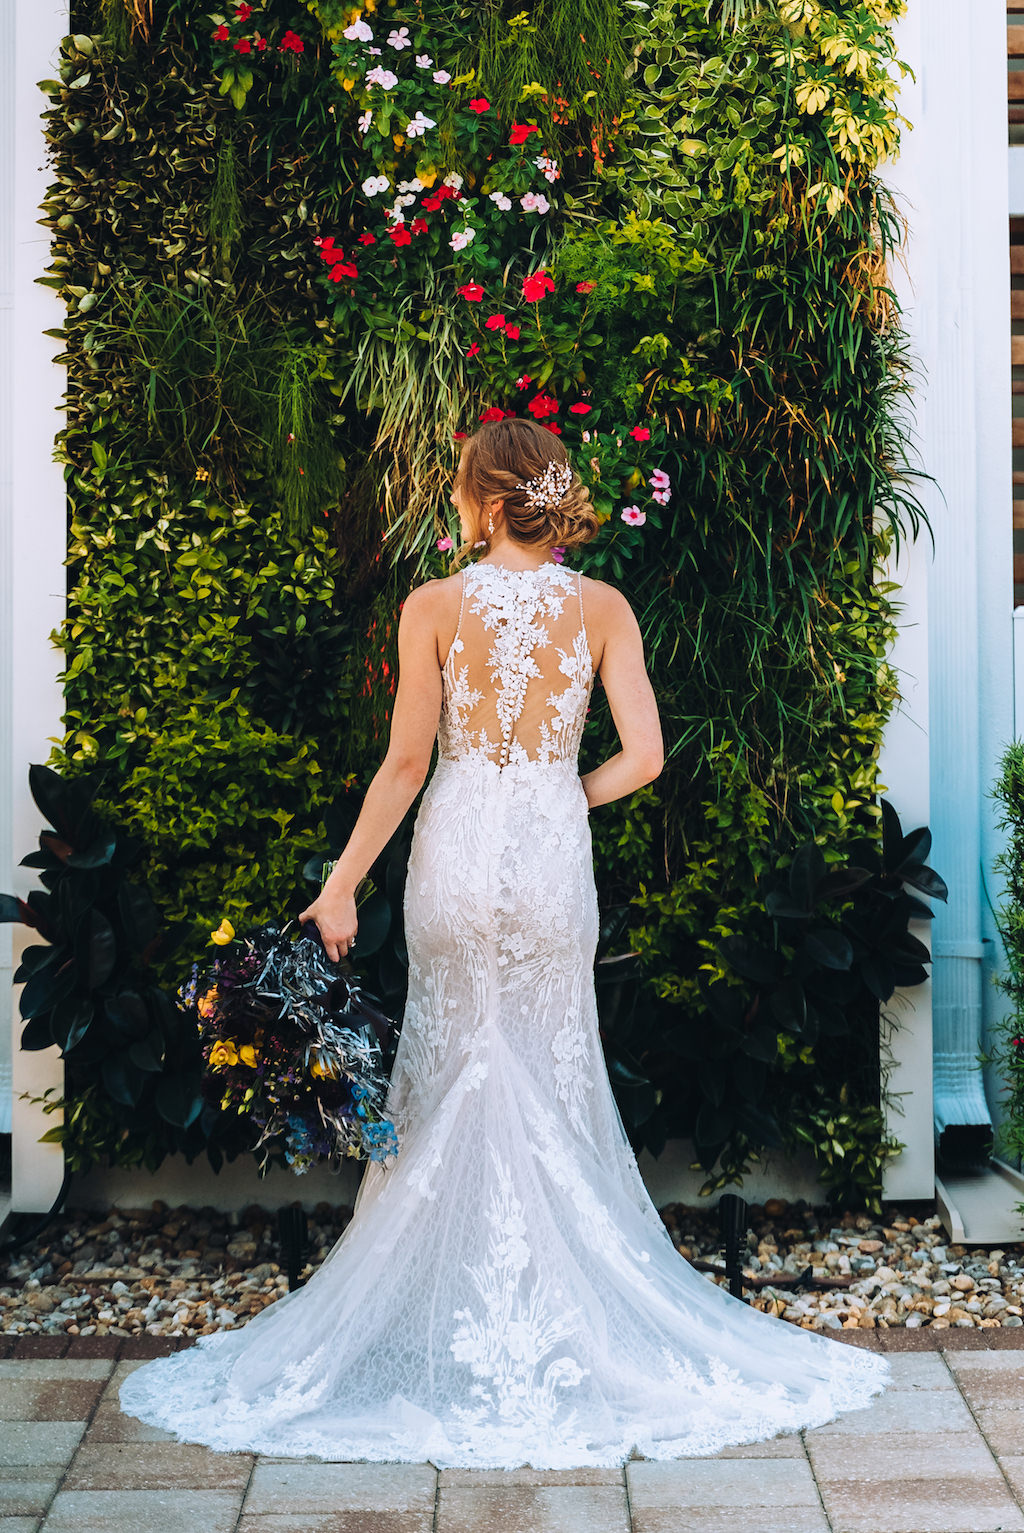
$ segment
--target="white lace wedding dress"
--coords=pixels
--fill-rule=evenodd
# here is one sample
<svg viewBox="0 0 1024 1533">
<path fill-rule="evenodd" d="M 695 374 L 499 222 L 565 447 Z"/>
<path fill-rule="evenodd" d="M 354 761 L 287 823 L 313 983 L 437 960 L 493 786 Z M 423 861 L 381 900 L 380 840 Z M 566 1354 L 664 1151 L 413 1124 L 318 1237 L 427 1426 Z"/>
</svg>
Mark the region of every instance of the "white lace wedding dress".
<svg viewBox="0 0 1024 1533">
<path fill-rule="evenodd" d="M 698 1455 L 812 1426 L 865 1404 L 889 1382 L 887 1360 L 750 1309 L 681 1259 L 645 1190 L 610 1090 L 599 1041 L 593 975 L 598 918 L 588 809 L 576 762 L 593 679 L 579 576 L 552 562 L 532 571 L 481 563 L 464 569 L 459 631 L 445 663 L 439 757 L 416 819 L 405 898 L 410 989 L 389 1101 L 401 1142 L 397 1159 L 367 1167 L 350 1224 L 312 1279 L 247 1322 L 133 1371 L 119 1390 L 123 1410 L 184 1439 L 219 1449 L 342 1460 L 429 1461 L 441 1466 L 554 1468 L 622 1464 L 634 1451 L 656 1460 Z"/>
</svg>

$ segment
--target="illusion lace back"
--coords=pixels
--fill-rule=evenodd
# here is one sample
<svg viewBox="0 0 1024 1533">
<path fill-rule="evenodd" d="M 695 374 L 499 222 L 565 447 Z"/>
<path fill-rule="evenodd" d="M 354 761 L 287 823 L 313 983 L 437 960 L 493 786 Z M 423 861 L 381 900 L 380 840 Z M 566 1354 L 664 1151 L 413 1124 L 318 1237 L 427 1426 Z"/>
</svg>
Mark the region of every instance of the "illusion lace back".
<svg viewBox="0 0 1024 1533">
<path fill-rule="evenodd" d="M 819 1424 L 865 1404 L 889 1382 L 888 1361 L 753 1310 L 698 1273 L 679 1256 L 642 1182 L 610 1089 L 599 1038 L 593 975 L 598 919 L 588 808 L 576 761 L 593 679 L 579 576 L 553 563 L 528 571 L 480 563 L 464 570 L 459 630 L 445 662 L 438 760 L 417 814 L 404 898 L 410 989 L 389 1098 L 401 1145 L 396 1159 L 367 1166 L 349 1226 L 310 1281 L 235 1330 L 202 1337 L 195 1346 L 137 1368 L 120 1387 L 123 1410 L 188 1440 L 220 1449 L 343 1460 L 432 1461 L 439 1466 L 564 1468 L 619 1465 L 634 1452 L 660 1459 L 697 1455 Z"/>
</svg>

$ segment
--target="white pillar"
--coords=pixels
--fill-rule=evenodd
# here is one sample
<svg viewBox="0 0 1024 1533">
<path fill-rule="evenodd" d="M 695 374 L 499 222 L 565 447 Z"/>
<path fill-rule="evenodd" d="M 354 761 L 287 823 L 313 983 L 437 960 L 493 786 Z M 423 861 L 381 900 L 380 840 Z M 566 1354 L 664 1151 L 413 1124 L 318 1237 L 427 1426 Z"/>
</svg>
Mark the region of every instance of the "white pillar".
<svg viewBox="0 0 1024 1533">
<path fill-rule="evenodd" d="M 42 822 L 28 789 L 28 764 L 47 760 L 52 740 L 61 736 L 62 690 L 56 679 L 64 658 L 49 639 L 65 615 L 66 500 L 62 466 L 53 460 L 54 436 L 60 428 L 65 372 L 52 360 L 61 347 L 42 332 L 61 325 L 64 307 L 54 289 L 34 284 L 49 261 L 49 231 L 39 225 L 40 204 L 53 175 L 46 162 L 47 149 L 40 115 L 47 103 L 36 82 L 58 75 L 60 41 L 69 28 L 67 0 L 9 0 L 0 6 L 0 154 L 9 173 L 0 192 L 3 273 L 0 285 L 0 554 L 0 863 L 3 891 L 24 896 L 39 885 L 34 870 L 18 867 L 21 857 L 37 848 Z M 12 988 L 11 975 L 34 934 L 23 926 L 0 925 L 2 1033 L 11 1044 L 0 1052 L 0 1065 L 13 1063 L 13 1210 L 34 1211 L 49 1208 L 64 1176 L 60 1147 L 38 1144 L 39 1135 L 55 1121 L 18 1097 L 63 1085 L 58 1050 L 27 1054 L 18 1048 L 20 986 Z"/>
<path fill-rule="evenodd" d="M 917 84 L 905 81 L 900 105 L 914 125 L 888 178 L 899 193 L 910 227 L 907 279 L 896 274 L 913 349 L 920 363 L 913 414 L 923 467 L 937 482 L 920 487 L 937 542 L 934 559 L 925 540 L 911 557 L 928 565 L 928 601 L 903 619 L 927 612 L 931 861 L 950 886 L 949 904 L 936 906 L 933 952 L 935 1131 L 951 1136 L 983 1132 L 991 1118 L 976 1057 L 998 997 L 990 980 L 999 957 L 983 892 L 998 843 L 990 791 L 1001 749 L 1012 734 L 1012 526 L 1005 6 L 992 0 L 914 0 L 897 34 L 901 52 L 917 73 Z M 906 828 L 923 822 L 892 793 Z M 889 777 L 910 774 L 912 759 L 886 764 Z"/>
</svg>

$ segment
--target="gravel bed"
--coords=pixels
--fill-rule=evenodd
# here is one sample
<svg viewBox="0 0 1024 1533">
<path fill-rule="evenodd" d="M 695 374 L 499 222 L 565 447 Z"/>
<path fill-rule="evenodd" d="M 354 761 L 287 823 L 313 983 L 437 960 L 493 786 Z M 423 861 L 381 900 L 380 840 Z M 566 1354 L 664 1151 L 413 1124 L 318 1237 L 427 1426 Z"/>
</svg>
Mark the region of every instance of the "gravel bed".
<svg viewBox="0 0 1024 1533">
<path fill-rule="evenodd" d="M 257 1205 L 225 1215 L 210 1208 L 170 1207 L 158 1201 L 148 1208 L 114 1208 L 105 1215 L 70 1209 L 54 1219 L 36 1241 L 0 1263 L 0 1333 L 80 1336 L 196 1336 L 239 1326 L 287 1291 L 287 1278 L 279 1262 L 276 1214 Z M 740 1254 L 745 1275 L 768 1284 L 746 1292 L 751 1305 L 806 1328 L 825 1329 L 1021 1327 L 1024 1308 L 1024 1244 L 993 1250 L 950 1244 L 935 1212 L 905 1213 L 889 1205 L 880 1221 L 866 1214 L 771 1200 L 749 1206 L 746 1250 Z M 714 1209 L 670 1203 L 660 1213 L 680 1254 L 692 1260 L 722 1264 L 725 1255 Z M 351 1207 L 320 1203 L 308 1214 L 309 1258 L 301 1276 L 310 1277 L 351 1219 Z M 770 1281 L 809 1269 L 815 1278 L 849 1284 L 826 1289 L 806 1283 L 793 1289 Z M 706 1281 L 725 1283 L 724 1277 L 705 1272 Z"/>
</svg>

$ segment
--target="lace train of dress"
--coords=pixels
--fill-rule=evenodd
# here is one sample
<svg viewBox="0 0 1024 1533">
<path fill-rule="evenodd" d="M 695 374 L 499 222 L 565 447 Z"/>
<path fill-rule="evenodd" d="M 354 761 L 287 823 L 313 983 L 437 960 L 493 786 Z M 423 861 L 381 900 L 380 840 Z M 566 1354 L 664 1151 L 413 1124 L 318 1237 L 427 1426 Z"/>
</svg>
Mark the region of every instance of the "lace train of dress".
<svg viewBox="0 0 1024 1533">
<path fill-rule="evenodd" d="M 410 990 L 388 1102 L 401 1144 L 396 1160 L 366 1167 L 351 1222 L 312 1279 L 237 1329 L 200 1338 L 195 1346 L 137 1368 L 120 1386 L 121 1408 L 186 1440 L 219 1449 L 342 1460 L 431 1461 L 439 1466 L 564 1468 L 619 1465 L 635 1452 L 656 1460 L 699 1455 L 820 1424 L 866 1404 L 890 1382 L 888 1361 L 754 1310 L 696 1272 L 679 1256 L 642 1182 L 609 1085 L 600 1047 L 593 977 L 598 915 L 588 810 L 576 763 L 593 678 L 579 577 L 554 563 L 529 572 L 480 563 L 465 570 L 459 628 L 445 664 L 438 761 L 417 814 L 405 896 Z"/>
</svg>

